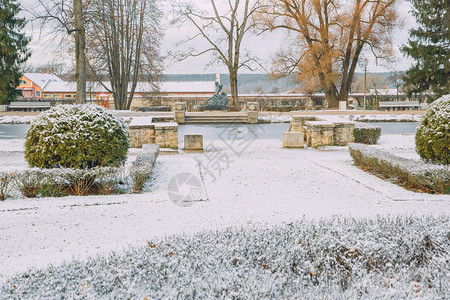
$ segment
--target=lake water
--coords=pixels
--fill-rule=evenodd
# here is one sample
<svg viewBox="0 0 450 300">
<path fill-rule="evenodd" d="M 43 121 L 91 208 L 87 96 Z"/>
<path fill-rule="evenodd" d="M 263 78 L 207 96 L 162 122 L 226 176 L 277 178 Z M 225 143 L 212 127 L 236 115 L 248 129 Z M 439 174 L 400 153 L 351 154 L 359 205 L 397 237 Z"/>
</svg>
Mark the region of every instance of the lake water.
<svg viewBox="0 0 450 300">
<path fill-rule="evenodd" d="M 272 124 L 262 124 L 258 125 L 242 124 L 225 124 L 193 125 L 183 125 L 179 126 L 179 135 L 180 141 L 185 134 L 203 134 L 205 139 L 214 140 L 214 139 L 233 140 L 238 135 L 240 139 L 281 139 L 283 134 L 289 127 L 289 123 L 274 123 Z M 373 123 L 367 123 L 376 125 L 382 127 L 382 134 L 402 134 L 409 133 L 411 134 L 416 132 L 417 122 L 377 122 Z M 30 124 L 0 124 L 0 139 L 21 139 L 25 138 L 26 132 Z"/>
</svg>

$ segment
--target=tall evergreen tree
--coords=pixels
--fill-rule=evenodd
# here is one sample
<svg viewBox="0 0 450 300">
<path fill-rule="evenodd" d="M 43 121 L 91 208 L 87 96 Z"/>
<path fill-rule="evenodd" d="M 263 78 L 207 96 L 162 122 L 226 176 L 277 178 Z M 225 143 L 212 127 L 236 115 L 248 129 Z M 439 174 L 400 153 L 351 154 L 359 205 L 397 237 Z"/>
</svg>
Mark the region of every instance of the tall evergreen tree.
<svg viewBox="0 0 450 300">
<path fill-rule="evenodd" d="M 430 90 L 434 92 L 434 99 L 450 93 L 450 25 L 450 17 L 449 13 L 450 3 L 448 0 L 409 0 L 413 7 L 412 13 L 420 27 L 410 30 L 410 37 L 407 45 L 403 45 L 401 49 L 402 52 L 416 61 L 416 64 L 409 69 L 403 78 L 407 92 L 412 94 Z"/>
<path fill-rule="evenodd" d="M 30 39 L 21 32 L 27 21 L 23 18 L 18 18 L 17 16 L 21 9 L 15 0 L 1 0 L 0 5 L 0 90 L 0 104 L 6 104 L 20 96 L 22 92 L 16 88 L 20 84 L 21 70 L 21 65 L 29 58 L 30 54 L 27 48 Z"/>
</svg>

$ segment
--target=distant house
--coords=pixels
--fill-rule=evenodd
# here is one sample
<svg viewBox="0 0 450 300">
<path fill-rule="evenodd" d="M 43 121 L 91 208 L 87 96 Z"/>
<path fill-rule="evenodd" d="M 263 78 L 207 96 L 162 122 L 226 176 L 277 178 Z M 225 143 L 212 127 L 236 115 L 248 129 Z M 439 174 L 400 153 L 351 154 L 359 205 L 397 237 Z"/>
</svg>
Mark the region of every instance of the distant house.
<svg viewBox="0 0 450 300">
<path fill-rule="evenodd" d="M 68 82 L 51 73 L 24 73 L 21 79 L 21 82 L 18 88 L 22 90 L 24 99 L 65 99 L 70 100 L 76 97 L 76 82 Z M 211 96 L 215 90 L 215 85 L 213 81 L 200 81 L 196 82 L 160 82 L 157 90 L 149 82 L 138 82 L 135 91 L 134 97 L 139 98 L 156 95 L 174 97 L 178 96 L 195 97 L 200 97 Z M 107 93 L 112 100 L 112 94 L 107 91 L 110 89 L 110 82 L 103 82 L 103 85 L 97 82 L 87 82 L 87 89 L 86 93 L 87 99 L 95 99 L 96 95 Z"/>
<path fill-rule="evenodd" d="M 39 99 L 48 98 L 49 94 L 48 91 L 54 89 L 55 85 L 60 85 L 65 83 L 62 79 L 55 75 L 50 73 L 24 73 L 20 80 L 20 84 L 17 88 L 22 90 L 23 94 L 23 98 L 28 99 Z M 60 94 L 58 98 L 63 98 L 65 94 Z"/>
</svg>

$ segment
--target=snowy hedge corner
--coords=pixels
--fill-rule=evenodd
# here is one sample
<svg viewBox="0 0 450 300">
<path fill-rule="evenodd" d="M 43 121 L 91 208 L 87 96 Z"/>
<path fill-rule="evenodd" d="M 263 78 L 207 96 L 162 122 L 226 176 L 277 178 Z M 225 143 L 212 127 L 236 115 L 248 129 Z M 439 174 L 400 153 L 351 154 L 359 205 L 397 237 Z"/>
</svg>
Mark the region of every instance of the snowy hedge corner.
<svg viewBox="0 0 450 300">
<path fill-rule="evenodd" d="M 450 127 L 449 123 L 450 117 L 450 93 L 433 102 L 429 107 L 417 129 L 415 141 L 416 141 L 416 149 L 419 155 L 424 159 L 428 161 L 439 163 L 446 165 L 450 165 Z"/>
<path fill-rule="evenodd" d="M 125 162 L 129 146 L 128 133 L 125 123 L 120 117 L 104 108 L 94 105 L 60 105 L 40 114 L 31 124 L 26 134 L 25 151 L 25 158 L 31 167 L 49 168 L 62 167 L 83 169 L 87 168 L 111 166 L 118 167 Z"/>
<path fill-rule="evenodd" d="M 355 143 L 372 144 L 377 144 L 381 134 L 381 127 L 378 126 L 365 124 L 361 123 L 356 123 L 355 126 L 354 131 Z"/>
</svg>

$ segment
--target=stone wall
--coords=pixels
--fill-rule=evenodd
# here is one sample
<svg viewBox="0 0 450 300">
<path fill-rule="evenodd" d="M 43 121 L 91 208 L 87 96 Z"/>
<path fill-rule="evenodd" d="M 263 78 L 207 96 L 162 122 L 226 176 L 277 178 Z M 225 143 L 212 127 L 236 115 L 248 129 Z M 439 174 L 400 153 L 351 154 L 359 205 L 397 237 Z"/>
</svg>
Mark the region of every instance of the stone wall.
<svg viewBox="0 0 450 300">
<path fill-rule="evenodd" d="M 157 124 L 156 122 L 155 127 L 155 141 L 157 145 L 161 148 L 167 148 L 178 149 L 178 125 L 175 123 Z"/>
<path fill-rule="evenodd" d="M 129 136 L 130 146 L 133 148 L 141 148 L 143 144 L 153 144 L 156 142 L 155 139 L 155 126 L 153 125 L 147 125 L 143 126 L 130 126 L 128 130 L 129 130 Z"/>
<path fill-rule="evenodd" d="M 238 104 L 240 109 L 243 109 L 248 102 L 253 102 L 258 104 L 260 110 L 268 110 L 268 107 L 290 107 L 289 111 L 292 110 L 300 110 L 304 109 L 309 110 L 313 109 L 317 106 L 323 106 L 324 102 L 324 97 L 314 96 L 308 97 L 296 95 L 260 95 L 256 94 L 254 95 L 239 95 L 239 99 Z M 139 106 L 169 106 L 174 111 L 177 102 L 186 102 L 186 111 L 191 112 L 196 111 L 195 106 L 203 106 L 206 100 L 214 94 L 212 92 L 211 95 L 205 96 L 190 97 L 188 96 L 164 96 L 156 98 L 133 98 L 132 107 Z"/>
<path fill-rule="evenodd" d="M 165 123 L 154 123 L 151 117 L 135 117 L 130 123 L 128 128 L 130 139 L 130 146 L 133 148 L 141 148 L 145 144 L 157 144 L 161 148 L 167 148 L 178 149 L 178 126 L 175 122 Z"/>
<path fill-rule="evenodd" d="M 328 120 L 326 116 L 320 116 L 298 115 L 296 116 L 292 116 L 292 120 L 288 132 L 303 132 L 305 139 L 305 141 L 309 147 L 336 145 L 342 146 L 354 142 L 354 123 L 337 117 L 332 117 Z"/>
</svg>

